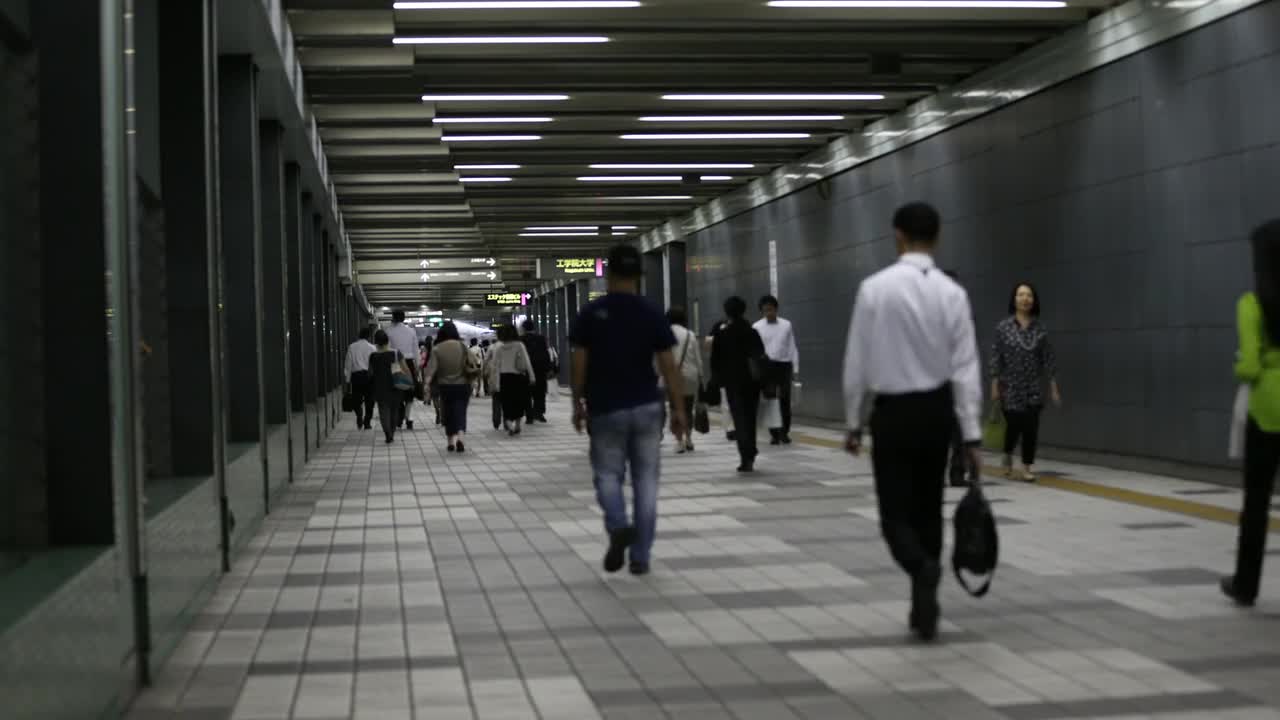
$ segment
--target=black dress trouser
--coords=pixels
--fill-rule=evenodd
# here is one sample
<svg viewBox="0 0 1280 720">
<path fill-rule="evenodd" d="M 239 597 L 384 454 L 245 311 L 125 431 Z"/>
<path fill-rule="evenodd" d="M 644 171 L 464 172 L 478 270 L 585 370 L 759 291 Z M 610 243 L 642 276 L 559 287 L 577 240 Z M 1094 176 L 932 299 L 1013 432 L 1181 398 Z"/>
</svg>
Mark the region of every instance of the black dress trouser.
<svg viewBox="0 0 1280 720">
<path fill-rule="evenodd" d="M 900 395 L 882 395 L 877 398 L 871 424 L 873 442 L 872 457 L 882 533 L 895 560 L 904 571 L 915 577 L 928 560 L 939 562 L 943 547 L 943 516 L 944 478 L 954 422 L 952 392 L 949 386 L 935 391 Z"/>
<path fill-rule="evenodd" d="M 1042 408 L 1038 407 L 1030 407 L 1022 410 L 1002 410 L 1006 421 L 1006 432 L 1004 448 L 1004 455 L 1012 455 L 1015 448 L 1021 443 L 1021 454 L 1023 464 L 1029 466 L 1034 465 L 1037 451 L 1040 420 Z"/>
<path fill-rule="evenodd" d="M 548 390 L 548 380 L 545 372 L 535 372 L 535 380 L 529 385 L 530 391 L 530 404 L 528 410 L 527 420 L 531 422 L 536 419 L 545 420 L 547 394 Z"/>
<path fill-rule="evenodd" d="M 1251 417 L 1246 429 L 1244 467 L 1244 504 L 1240 519 L 1236 572 L 1234 576 L 1235 589 L 1239 598 L 1249 600 L 1256 598 L 1259 590 L 1270 517 L 1270 510 L 1277 471 L 1280 466 L 1280 434 L 1263 431 Z"/>
<path fill-rule="evenodd" d="M 356 402 L 354 410 L 358 426 L 362 427 L 370 425 L 374 406 L 373 380 L 369 371 L 357 371 L 352 373 L 349 379 L 352 393 Z"/>
<path fill-rule="evenodd" d="M 753 462 L 758 453 L 756 435 L 757 420 L 760 403 L 761 391 L 759 385 L 752 382 L 735 385 L 726 385 L 725 390 L 734 425 L 735 439 L 738 446 L 741 461 L 745 464 Z"/>
<path fill-rule="evenodd" d="M 769 365 L 771 380 L 776 386 L 782 424 L 780 428 L 769 428 L 771 436 L 777 439 L 789 437 L 792 423 L 792 408 L 793 366 L 791 362 L 782 362 L 770 361 Z"/>
</svg>

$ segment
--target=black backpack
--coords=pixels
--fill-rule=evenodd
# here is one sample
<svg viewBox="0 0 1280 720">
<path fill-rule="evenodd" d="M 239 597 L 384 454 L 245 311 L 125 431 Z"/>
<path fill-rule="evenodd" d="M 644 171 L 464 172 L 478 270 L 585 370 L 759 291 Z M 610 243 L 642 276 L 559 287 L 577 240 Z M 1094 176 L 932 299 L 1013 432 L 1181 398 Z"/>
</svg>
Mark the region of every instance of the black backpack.
<svg viewBox="0 0 1280 720">
<path fill-rule="evenodd" d="M 999 541 L 994 515 L 990 505 L 979 485 L 975 483 L 969 489 L 956 508 L 953 520 L 955 542 L 952 560 L 953 570 L 960 585 L 972 596 L 979 597 L 986 595 L 990 587 L 998 561 Z M 962 570 L 980 576 L 986 576 L 985 583 L 972 589 L 962 574 Z"/>
</svg>

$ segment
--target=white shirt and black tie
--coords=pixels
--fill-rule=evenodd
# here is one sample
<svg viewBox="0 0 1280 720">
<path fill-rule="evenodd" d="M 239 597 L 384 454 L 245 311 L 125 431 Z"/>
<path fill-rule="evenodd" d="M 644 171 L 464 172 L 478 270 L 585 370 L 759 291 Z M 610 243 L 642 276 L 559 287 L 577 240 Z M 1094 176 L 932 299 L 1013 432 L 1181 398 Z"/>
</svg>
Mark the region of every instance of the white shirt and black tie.
<svg viewBox="0 0 1280 720">
<path fill-rule="evenodd" d="M 953 430 L 958 420 L 966 442 L 980 439 L 981 376 L 969 300 L 963 288 L 936 267 L 930 254 L 907 253 L 894 265 L 866 279 L 859 288 L 850 327 L 844 367 L 844 387 L 848 425 L 856 441 L 863 425 L 865 398 L 875 395 L 875 409 L 871 420 L 872 462 L 882 531 L 894 559 L 912 578 L 911 627 L 925 639 L 935 635 L 938 615 L 937 594 L 942 549 L 944 480 Z"/>
</svg>

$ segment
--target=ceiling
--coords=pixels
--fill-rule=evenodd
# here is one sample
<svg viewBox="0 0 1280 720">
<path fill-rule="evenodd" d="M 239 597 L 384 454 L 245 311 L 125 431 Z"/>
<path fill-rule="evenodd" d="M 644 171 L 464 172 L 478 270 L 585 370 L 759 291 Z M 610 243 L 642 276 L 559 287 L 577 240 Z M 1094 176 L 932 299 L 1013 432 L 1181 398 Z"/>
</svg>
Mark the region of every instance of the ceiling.
<svg viewBox="0 0 1280 720">
<path fill-rule="evenodd" d="M 839 137 L 1020 52 L 1086 19 L 1108 0 L 1082 0 L 1061 8 L 806 8 L 769 6 L 765 0 L 643 0 L 635 7 L 393 9 L 393 0 L 285 0 L 356 261 L 403 259 L 410 274 L 423 259 L 495 257 L 499 280 L 455 276 L 444 281 L 363 272 L 358 277 L 373 305 L 452 305 L 481 302 L 486 291 L 535 286 L 534 258 L 595 254 L 619 240 L 631 238 Z M 672 99 L 668 95 L 875 95 L 857 99 Z M 761 134 L 768 137 L 634 138 L 623 135 Z M 514 37 L 572 39 L 554 43 L 473 42 Z M 592 168 L 596 165 L 674 165 L 678 168 Z M 477 96 L 553 96 L 534 100 L 473 99 Z M 479 140 L 476 136 L 525 136 L 523 140 Z M 646 179 L 583 181 L 584 176 Z M 728 116 L 787 119 L 706 120 Z M 423 97 L 469 97 L 424 102 Z"/>
</svg>

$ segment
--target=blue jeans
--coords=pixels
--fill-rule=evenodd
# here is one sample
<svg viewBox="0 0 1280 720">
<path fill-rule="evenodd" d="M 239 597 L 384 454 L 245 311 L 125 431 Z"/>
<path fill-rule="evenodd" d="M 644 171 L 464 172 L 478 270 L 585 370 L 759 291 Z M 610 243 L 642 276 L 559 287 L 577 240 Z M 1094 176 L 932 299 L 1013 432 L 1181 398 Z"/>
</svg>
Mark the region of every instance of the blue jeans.
<svg viewBox="0 0 1280 720">
<path fill-rule="evenodd" d="M 598 502 L 604 512 L 606 532 L 630 527 L 623 488 L 628 464 L 630 464 L 636 538 L 630 549 L 631 562 L 648 563 L 655 535 L 658 487 L 660 468 L 660 441 L 664 410 L 661 402 L 590 417 L 590 454 Z"/>
</svg>

